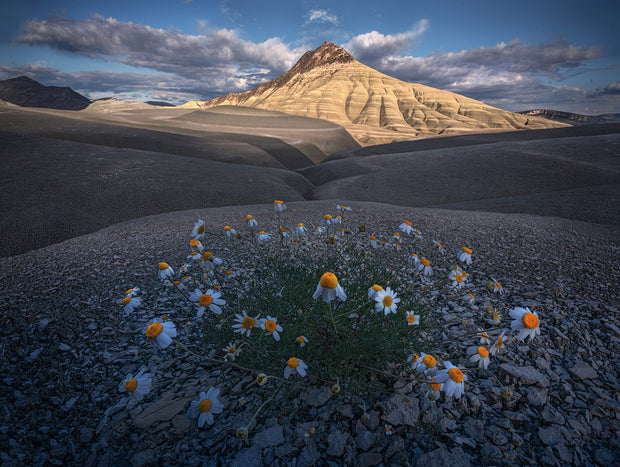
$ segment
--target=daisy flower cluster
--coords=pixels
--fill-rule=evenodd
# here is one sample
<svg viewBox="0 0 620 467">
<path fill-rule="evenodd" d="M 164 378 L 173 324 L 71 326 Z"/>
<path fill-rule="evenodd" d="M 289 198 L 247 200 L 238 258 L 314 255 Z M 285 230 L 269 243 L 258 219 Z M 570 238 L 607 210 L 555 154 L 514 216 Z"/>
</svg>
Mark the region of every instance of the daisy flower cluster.
<svg viewBox="0 0 620 467">
<path fill-rule="evenodd" d="M 377 375 L 386 373 L 385 368 L 396 368 L 394 378 L 410 377 L 418 391 L 433 401 L 448 398 L 461 399 L 477 372 L 488 372 L 507 351 L 507 343 L 534 339 L 541 333 L 539 312 L 523 307 L 505 307 L 506 291 L 497 279 L 480 271 L 473 245 L 453 245 L 423 233 L 410 219 L 402 219 L 376 233 L 363 227 L 351 228 L 348 216 L 352 208 L 341 205 L 315 219 L 289 219 L 291 211 L 282 200 L 274 200 L 275 228 L 250 213 L 225 225 L 212 225 L 201 219 L 193 225 L 188 240 L 189 252 L 178 265 L 163 260 L 153 266 L 153 274 L 159 277 L 163 292 L 176 304 L 166 316 L 157 316 L 143 323 L 143 340 L 158 351 L 172 352 L 189 347 L 183 342 L 196 341 L 192 348 L 201 348 L 209 361 L 254 373 L 257 388 L 273 386 L 298 388 L 310 384 L 327 384 L 336 396 L 348 391 L 360 394 L 372 393 L 383 385 Z M 222 388 L 211 387 L 201 391 L 185 410 L 200 428 L 212 425 L 225 407 L 219 399 Z M 142 368 L 134 375 L 128 374 L 118 387 L 137 402 L 145 399 L 156 376 Z M 138 307 L 147 308 L 145 296 L 139 288 L 130 288 L 120 300 L 123 312 L 129 315 Z M 249 426 L 237 429 L 247 439 Z M 513 321 L 502 321 L 502 309 Z"/>
</svg>

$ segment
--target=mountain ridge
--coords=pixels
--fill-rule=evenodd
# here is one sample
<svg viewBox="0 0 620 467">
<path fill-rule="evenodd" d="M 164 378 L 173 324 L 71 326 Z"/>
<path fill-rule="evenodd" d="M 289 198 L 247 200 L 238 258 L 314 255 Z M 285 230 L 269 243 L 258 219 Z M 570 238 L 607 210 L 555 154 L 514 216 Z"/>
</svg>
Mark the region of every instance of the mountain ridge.
<svg viewBox="0 0 620 467">
<path fill-rule="evenodd" d="M 566 125 L 546 119 L 518 114 L 495 108 L 461 95 L 414 83 L 407 83 L 379 72 L 357 61 L 341 47 L 329 42 L 325 42 L 315 50 L 306 52 L 290 70 L 277 78 L 245 92 L 231 93 L 206 101 L 190 101 L 180 107 L 208 108 L 220 105 L 235 105 L 282 111 L 291 114 L 328 120 L 343 126 L 364 146 L 436 136 L 454 135 L 466 133 L 561 127 Z"/>
</svg>

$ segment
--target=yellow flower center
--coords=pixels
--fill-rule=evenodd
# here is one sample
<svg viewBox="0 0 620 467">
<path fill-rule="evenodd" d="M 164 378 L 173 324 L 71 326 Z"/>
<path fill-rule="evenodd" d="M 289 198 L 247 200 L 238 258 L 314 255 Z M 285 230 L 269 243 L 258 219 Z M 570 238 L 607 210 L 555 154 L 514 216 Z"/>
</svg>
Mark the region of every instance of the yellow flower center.
<svg viewBox="0 0 620 467">
<path fill-rule="evenodd" d="M 495 311 L 492 315 L 492 319 L 495 321 L 499 320 L 500 314 L 496 312 Z"/>
<path fill-rule="evenodd" d="M 298 227 L 304 227 L 304 224 L 302 223 L 300 223 L 299 222 Z"/>
<path fill-rule="evenodd" d="M 267 376 L 266 374 L 262 373 L 261 373 L 257 375 L 257 380 L 256 378 L 257 384 L 262 385 L 266 382 Z"/>
<path fill-rule="evenodd" d="M 210 400 L 206 399 L 202 401 L 201 401 L 198 408 L 201 413 L 204 413 L 209 411 L 212 405 L 212 403 Z"/>
<path fill-rule="evenodd" d="M 305 338 L 303 336 L 299 336 L 297 339 L 298 344 L 299 343 L 301 343 L 305 342 Z"/>
<path fill-rule="evenodd" d="M 416 319 L 415 320 L 415 316 L 410 314 L 411 315 L 407 315 L 406 319 L 408 323 L 415 323 Z"/>
<path fill-rule="evenodd" d="M 375 241 L 376 239 L 376 237 L 371 235 L 369 238 L 370 240 Z"/>
<path fill-rule="evenodd" d="M 287 363 L 288 367 L 293 368 L 297 368 L 299 364 L 299 360 L 293 357 L 289 359 Z"/>
<path fill-rule="evenodd" d="M 488 350 L 484 347 L 480 346 L 479 348 L 478 346 L 477 352 L 480 357 L 484 358 L 488 357 L 489 353 Z"/>
<path fill-rule="evenodd" d="M 265 327 L 266 331 L 270 332 L 274 332 L 276 329 L 276 322 L 273 320 L 268 320 L 266 321 L 265 322 Z"/>
<path fill-rule="evenodd" d="M 501 284 L 500 283 L 496 281 L 495 284 L 496 287 L 501 290 L 502 288 Z"/>
<path fill-rule="evenodd" d="M 252 328 L 256 325 L 256 320 L 253 318 L 249 317 L 245 317 L 241 323 L 243 328 L 244 329 L 248 330 Z"/>
<path fill-rule="evenodd" d="M 425 266 L 426 267 L 430 266 L 430 262 L 426 258 L 422 258 L 424 259 L 420 260 L 421 264 Z"/>
<path fill-rule="evenodd" d="M 211 252 L 207 251 L 203 253 L 203 260 L 208 260 L 214 256 Z"/>
<path fill-rule="evenodd" d="M 127 305 L 130 301 L 131 303 L 132 298 L 130 297 L 126 297 L 122 300 L 122 304 L 125 305 Z"/>
<path fill-rule="evenodd" d="M 157 337 L 163 331 L 163 327 L 161 323 L 157 322 L 155 322 L 148 326 L 148 327 L 146 331 L 146 336 L 151 339 L 153 339 Z"/>
<path fill-rule="evenodd" d="M 279 200 L 274 200 L 274 204 L 283 204 L 283 201 Z"/>
<path fill-rule="evenodd" d="M 165 315 L 161 317 L 162 321 L 167 321 L 169 319 L 168 316 Z"/>
<path fill-rule="evenodd" d="M 376 285 L 372 285 L 374 286 L 372 287 L 375 292 L 378 292 L 383 290 L 382 286 L 381 286 L 377 284 L 374 284 Z"/>
<path fill-rule="evenodd" d="M 395 231 L 394 236 L 399 237 L 400 237 L 400 235 L 397 231 L 396 233 Z"/>
<path fill-rule="evenodd" d="M 224 232 L 225 231 L 227 232 L 231 230 L 231 227 L 229 226 L 225 226 L 224 228 Z"/>
<path fill-rule="evenodd" d="M 252 215 L 246 215 L 246 221 L 249 221 L 254 219 Z"/>
<path fill-rule="evenodd" d="M 466 247 L 461 247 L 461 248 L 463 252 L 468 254 L 472 254 L 472 250 Z"/>
<path fill-rule="evenodd" d="M 230 354 L 232 354 L 236 353 L 236 349 L 235 347 L 231 347 L 226 351 Z"/>
<path fill-rule="evenodd" d="M 132 288 L 128 289 L 125 293 L 125 295 L 127 295 L 133 292 L 134 290 L 135 289 Z"/>
<path fill-rule="evenodd" d="M 204 224 L 203 224 L 198 227 L 197 232 L 199 234 L 203 234 L 205 229 Z"/>
<path fill-rule="evenodd" d="M 392 297 L 386 295 L 383 299 L 382 302 L 383 306 L 386 307 L 391 307 L 393 302 L 393 301 Z"/>
<path fill-rule="evenodd" d="M 195 239 L 191 239 L 193 240 L 190 240 L 190 246 L 193 247 L 197 247 L 199 243 L 199 241 Z"/>
<path fill-rule="evenodd" d="M 412 361 L 415 362 L 420 358 L 419 355 L 415 354 L 414 353 L 411 357 Z"/>
<path fill-rule="evenodd" d="M 332 220 L 332 216 L 328 214 L 324 216 L 324 220 Z"/>
<path fill-rule="evenodd" d="M 406 220 L 404 220 L 404 223 L 411 227 L 412 227 L 412 223 L 410 221 Z"/>
<path fill-rule="evenodd" d="M 159 265 L 159 270 L 165 270 L 169 268 L 169 265 L 167 263 L 163 262 L 162 261 Z"/>
<path fill-rule="evenodd" d="M 332 273 L 331 272 L 327 272 L 322 275 L 322 276 L 320 280 L 320 284 L 322 288 L 332 289 L 336 288 L 338 284 L 338 280 L 336 276 Z"/>
<path fill-rule="evenodd" d="M 259 235 L 263 235 L 267 232 L 264 231 L 261 231 L 260 230 Z"/>
<path fill-rule="evenodd" d="M 174 284 L 177 288 L 181 283 L 181 281 L 178 280 L 174 282 Z"/>
<path fill-rule="evenodd" d="M 522 322 L 525 327 L 529 329 L 534 329 L 538 327 L 539 323 L 539 319 L 532 313 L 525 313 L 522 318 Z"/>
<path fill-rule="evenodd" d="M 441 249 L 443 248 L 442 244 L 439 242 L 437 242 L 437 246 Z"/>
<path fill-rule="evenodd" d="M 487 338 L 487 333 L 483 331 L 482 333 L 481 331 L 481 334 L 483 338 Z"/>
<path fill-rule="evenodd" d="M 469 293 L 468 292 L 468 296 L 472 299 L 475 299 L 475 296 L 473 294 Z"/>
<path fill-rule="evenodd" d="M 496 344 L 495 343 L 495 347 L 500 348 L 502 347 L 503 343 L 503 338 L 501 337 L 499 337 Z"/>
<path fill-rule="evenodd" d="M 226 270 L 226 275 L 230 275 L 229 276 L 234 274 L 235 273 L 231 270 L 227 271 Z"/>
<path fill-rule="evenodd" d="M 456 282 L 461 283 L 463 282 L 463 276 L 458 274 L 455 277 Z"/>
<path fill-rule="evenodd" d="M 125 388 L 128 392 L 132 392 L 136 390 L 137 386 L 137 382 L 136 379 L 129 379 L 125 384 L 124 386 Z"/>
<path fill-rule="evenodd" d="M 436 383 L 434 377 L 432 380 L 431 378 L 430 388 L 434 391 L 439 391 L 441 387 L 441 385 L 440 383 Z"/>
<path fill-rule="evenodd" d="M 436 365 L 436 359 L 431 355 L 427 355 L 423 357 L 423 362 L 427 368 L 434 368 Z"/>
<path fill-rule="evenodd" d="M 453 367 L 448 370 L 448 374 L 450 378 L 451 379 L 455 382 L 458 383 L 462 383 L 464 378 L 462 371 L 460 369 Z"/>
<path fill-rule="evenodd" d="M 285 228 L 282 227 L 278 230 L 282 233 L 286 232 Z"/>
<path fill-rule="evenodd" d="M 199 298 L 199 303 L 201 306 L 206 307 L 210 305 L 212 303 L 213 299 L 211 295 L 207 294 L 202 294 Z"/>
</svg>

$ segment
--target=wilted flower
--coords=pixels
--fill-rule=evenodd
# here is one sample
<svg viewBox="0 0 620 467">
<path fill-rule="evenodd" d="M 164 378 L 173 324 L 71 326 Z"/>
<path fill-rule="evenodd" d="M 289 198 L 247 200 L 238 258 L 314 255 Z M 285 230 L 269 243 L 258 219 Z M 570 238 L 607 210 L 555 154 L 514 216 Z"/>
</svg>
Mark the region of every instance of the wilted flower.
<svg viewBox="0 0 620 467">
<path fill-rule="evenodd" d="M 292 357 L 288 359 L 287 364 L 284 371 L 284 379 L 288 379 L 290 375 L 294 372 L 298 373 L 303 378 L 306 374 L 307 365 L 300 359 L 294 358 L 296 357 Z"/>
<path fill-rule="evenodd" d="M 468 265 L 472 264 L 472 257 L 471 259 L 472 251 L 470 248 L 465 247 L 461 247 L 461 250 L 458 254 L 458 260 Z"/>
<path fill-rule="evenodd" d="M 174 270 L 166 263 L 165 262 L 161 262 L 158 267 L 159 271 L 158 273 L 161 280 L 171 277 L 174 273 Z"/>
<path fill-rule="evenodd" d="M 303 223 L 299 223 L 297 226 L 296 231 L 297 235 L 303 236 L 307 235 L 308 231 L 306 227 L 305 227 Z"/>
<path fill-rule="evenodd" d="M 384 290 L 382 289 L 384 288 L 377 284 L 374 284 L 373 286 L 368 289 L 368 299 L 373 300 L 378 292 Z"/>
<path fill-rule="evenodd" d="M 122 301 L 123 307 L 123 309 L 126 314 L 131 312 L 137 307 L 141 304 L 141 298 L 136 296 L 131 296 L 127 295 Z"/>
<path fill-rule="evenodd" d="M 482 346 L 477 347 L 473 347 L 467 350 L 471 356 L 470 361 L 474 362 L 478 362 L 478 367 L 486 370 L 490 362 L 489 351 L 486 347 Z"/>
<path fill-rule="evenodd" d="M 337 295 L 340 300 L 345 301 L 347 297 L 343 289 L 340 285 L 336 276 L 332 272 L 327 272 L 322 275 L 312 299 L 317 299 L 320 295 L 325 303 L 331 302 Z"/>
<path fill-rule="evenodd" d="M 199 219 L 194 225 L 193 228 L 191 235 L 192 238 L 199 240 L 205 237 L 205 224 L 204 220 Z"/>
<path fill-rule="evenodd" d="M 405 220 L 399 225 L 399 229 L 403 232 L 410 235 L 412 234 L 414 229 L 413 229 L 411 221 Z"/>
<path fill-rule="evenodd" d="M 257 226 L 258 225 L 256 220 L 252 217 L 254 216 L 248 214 L 247 216 L 246 214 L 246 221 L 247 225 L 250 229 Z"/>
<path fill-rule="evenodd" d="M 286 210 L 287 208 L 283 201 L 279 200 L 274 200 L 274 208 L 275 212 L 280 213 Z"/>
</svg>

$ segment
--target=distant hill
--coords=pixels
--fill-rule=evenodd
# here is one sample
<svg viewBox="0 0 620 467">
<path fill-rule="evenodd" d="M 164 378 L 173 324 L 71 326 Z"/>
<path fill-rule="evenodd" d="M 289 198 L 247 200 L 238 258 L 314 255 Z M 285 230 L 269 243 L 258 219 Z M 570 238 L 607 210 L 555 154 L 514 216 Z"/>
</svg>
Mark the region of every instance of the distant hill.
<svg viewBox="0 0 620 467">
<path fill-rule="evenodd" d="M 175 107 L 175 105 L 168 102 L 162 101 L 146 101 L 145 103 L 153 106 L 166 107 Z"/>
<path fill-rule="evenodd" d="M 22 76 L 5 80 L 0 82 L 0 99 L 24 107 L 28 107 L 49 108 L 63 110 L 82 110 L 92 103 L 90 100 L 68 87 L 45 86 L 32 79 L 25 76 Z"/>
<path fill-rule="evenodd" d="M 620 113 L 614 113 L 594 115 L 586 115 L 555 110 L 547 109 L 534 109 L 532 110 L 517 112 L 524 115 L 540 117 L 559 122 L 569 124 L 575 126 L 606 123 L 616 123 L 620 122 Z"/>
<path fill-rule="evenodd" d="M 191 101 L 180 107 L 193 108 L 207 108 L 223 105 L 234 105 L 279 111 L 295 115 L 324 119 L 342 126 L 364 146 L 439 136 L 530 129 L 540 129 L 566 126 L 565 124 L 534 116 L 528 116 L 499 109 L 461 95 L 419 84 L 405 82 L 379 72 L 357 61 L 342 48 L 326 41 L 318 48 L 303 55 L 293 68 L 281 76 L 246 92 L 229 94 L 203 102 Z"/>
</svg>

